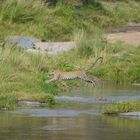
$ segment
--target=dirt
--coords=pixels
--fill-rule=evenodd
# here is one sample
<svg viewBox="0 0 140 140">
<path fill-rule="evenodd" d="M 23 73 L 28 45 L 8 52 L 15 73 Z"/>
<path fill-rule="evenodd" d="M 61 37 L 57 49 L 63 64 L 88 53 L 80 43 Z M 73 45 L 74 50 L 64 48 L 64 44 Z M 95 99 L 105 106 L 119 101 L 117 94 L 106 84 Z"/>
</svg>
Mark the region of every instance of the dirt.
<svg viewBox="0 0 140 140">
<path fill-rule="evenodd" d="M 71 41 L 72 42 L 42 42 L 42 41 L 31 37 L 17 36 L 9 36 L 11 37 L 7 37 L 8 41 L 13 42 L 16 44 L 20 45 L 23 48 L 28 52 L 30 52 L 36 54 L 48 54 L 48 56 L 55 56 L 61 54 L 62 54 L 74 48 L 75 48 L 75 43 Z M 129 25 L 124 27 L 115 28 L 109 29 L 105 32 L 107 32 L 104 36 L 107 41 L 107 42 L 112 43 L 119 42 L 123 42 L 130 45 L 136 46 L 140 46 L 140 22 L 139 24 L 133 23 L 129 23 Z"/>
<path fill-rule="evenodd" d="M 110 43 L 121 42 L 125 42 L 123 43 L 135 46 L 139 46 L 140 44 L 140 24 L 129 23 L 129 25 L 124 27 L 115 28 L 111 29 L 109 29 L 105 35 L 106 40 Z"/>
<path fill-rule="evenodd" d="M 140 32 L 132 31 L 134 32 L 128 32 L 114 33 L 109 33 L 105 35 L 106 40 L 110 43 L 120 42 L 124 42 L 126 44 L 137 46 L 139 46 L 140 44 Z"/>
</svg>

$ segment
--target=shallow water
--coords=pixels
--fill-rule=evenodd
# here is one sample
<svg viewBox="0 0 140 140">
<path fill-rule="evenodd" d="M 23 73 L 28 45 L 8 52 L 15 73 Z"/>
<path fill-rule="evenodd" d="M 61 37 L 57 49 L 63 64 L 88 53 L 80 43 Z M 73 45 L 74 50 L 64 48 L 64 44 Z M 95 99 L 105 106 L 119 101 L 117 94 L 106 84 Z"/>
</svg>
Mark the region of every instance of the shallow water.
<svg viewBox="0 0 140 140">
<path fill-rule="evenodd" d="M 136 118 L 132 118 L 113 116 L 105 116 L 101 114 L 100 107 L 104 104 L 116 101 L 125 100 L 136 100 L 140 101 L 140 87 L 116 87 L 97 87 L 95 88 L 85 87 L 71 90 L 69 93 L 65 93 L 56 98 L 59 102 L 65 100 L 65 105 L 52 109 L 38 108 L 34 109 L 27 109 L 17 110 L 9 112 L 0 112 L 0 140 L 59 140 L 118 140 L 140 140 L 140 119 L 135 117 Z"/>
</svg>

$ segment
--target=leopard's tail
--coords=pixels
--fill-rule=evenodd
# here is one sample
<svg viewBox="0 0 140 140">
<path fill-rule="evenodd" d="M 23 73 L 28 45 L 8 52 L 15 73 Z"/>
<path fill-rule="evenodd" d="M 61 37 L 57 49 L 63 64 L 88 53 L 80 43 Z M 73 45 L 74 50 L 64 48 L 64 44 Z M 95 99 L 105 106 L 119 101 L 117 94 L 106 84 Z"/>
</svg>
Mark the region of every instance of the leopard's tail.
<svg viewBox="0 0 140 140">
<path fill-rule="evenodd" d="M 100 60 L 102 64 L 103 60 L 103 57 L 98 57 L 94 62 L 86 71 L 88 71 L 94 67 L 99 60 Z"/>
</svg>

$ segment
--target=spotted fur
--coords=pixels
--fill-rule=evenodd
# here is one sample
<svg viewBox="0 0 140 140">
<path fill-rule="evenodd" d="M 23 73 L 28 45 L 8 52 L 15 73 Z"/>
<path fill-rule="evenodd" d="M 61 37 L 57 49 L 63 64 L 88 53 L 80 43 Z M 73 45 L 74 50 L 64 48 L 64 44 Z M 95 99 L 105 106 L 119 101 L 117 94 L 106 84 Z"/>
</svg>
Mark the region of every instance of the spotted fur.
<svg viewBox="0 0 140 140">
<path fill-rule="evenodd" d="M 94 82 L 98 81 L 94 79 L 96 78 L 92 78 L 88 76 L 87 75 L 85 70 L 72 71 L 68 72 L 59 70 L 55 70 L 49 73 L 52 75 L 54 75 L 54 77 L 52 79 L 44 81 L 46 82 L 44 83 L 48 83 L 47 84 L 54 81 L 59 80 L 69 80 L 76 79 L 80 79 L 87 82 L 94 84 L 96 83 Z M 86 69 L 88 70 L 92 68 L 97 62 L 97 61 L 101 59 L 102 61 L 102 57 L 98 57 L 100 58 L 97 58 L 90 68 Z"/>
<path fill-rule="evenodd" d="M 94 79 L 91 78 L 86 75 L 85 71 L 74 71 L 68 72 L 57 70 L 54 71 L 50 73 L 54 75 L 54 77 L 50 80 L 46 80 L 45 83 L 49 83 L 57 80 L 66 80 L 79 79 L 83 80 L 87 82 L 95 84 L 93 83 L 95 83 Z"/>
</svg>

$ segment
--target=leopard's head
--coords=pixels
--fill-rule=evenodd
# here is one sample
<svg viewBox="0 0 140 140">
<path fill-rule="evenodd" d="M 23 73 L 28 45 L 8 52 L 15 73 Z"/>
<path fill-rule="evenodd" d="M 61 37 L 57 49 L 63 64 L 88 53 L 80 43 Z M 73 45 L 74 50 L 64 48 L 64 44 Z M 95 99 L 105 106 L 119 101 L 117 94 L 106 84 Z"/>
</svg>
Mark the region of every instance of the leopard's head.
<svg viewBox="0 0 140 140">
<path fill-rule="evenodd" d="M 60 70 L 51 70 L 49 73 L 49 75 L 54 75 L 60 72 L 58 71 Z"/>
</svg>

